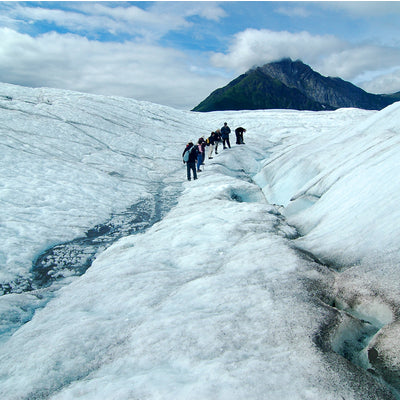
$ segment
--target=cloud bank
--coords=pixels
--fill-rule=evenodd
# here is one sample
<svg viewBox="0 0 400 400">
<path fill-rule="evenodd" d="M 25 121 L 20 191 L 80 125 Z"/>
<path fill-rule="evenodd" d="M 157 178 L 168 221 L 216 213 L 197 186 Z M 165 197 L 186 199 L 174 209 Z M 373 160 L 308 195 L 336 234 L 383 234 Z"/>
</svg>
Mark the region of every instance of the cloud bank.
<svg viewBox="0 0 400 400">
<path fill-rule="evenodd" d="M 60 2 L 57 9 L 51 8 L 54 4 L 1 3 L 0 32 L 0 81 L 34 87 L 52 87 L 98 94 L 124 96 L 185 109 L 194 107 L 215 88 L 226 83 L 224 74 L 209 66 L 209 62 L 203 54 L 194 51 L 188 52 L 159 42 L 167 34 L 194 28 L 193 18 L 216 23 L 227 14 L 217 3 L 188 3 L 184 2 L 152 3 L 146 10 L 128 3 Z"/>
<path fill-rule="evenodd" d="M 156 103 L 169 105 L 178 108 L 184 108 L 190 105 L 196 104 L 209 94 L 209 88 L 222 84 L 225 80 L 218 75 L 212 76 L 199 74 L 197 68 L 191 68 L 191 60 L 184 52 L 151 44 L 130 42 L 119 43 L 115 42 L 102 42 L 71 34 L 48 33 L 34 38 L 26 34 L 22 34 L 8 28 L 0 28 L 1 53 L 0 72 L 0 81 L 29 86 L 41 86 L 68 89 L 97 94 L 114 95 L 143 99 Z"/>
</svg>

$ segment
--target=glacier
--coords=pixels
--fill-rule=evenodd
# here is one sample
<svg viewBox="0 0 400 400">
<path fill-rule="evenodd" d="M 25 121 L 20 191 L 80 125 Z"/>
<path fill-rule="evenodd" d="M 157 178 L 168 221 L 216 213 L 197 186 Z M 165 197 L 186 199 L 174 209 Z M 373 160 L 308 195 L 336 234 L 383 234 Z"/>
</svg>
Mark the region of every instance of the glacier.
<svg viewBox="0 0 400 400">
<path fill-rule="evenodd" d="M 348 108 L 330 112 L 278 110 L 196 113 L 120 97 L 107 97 L 47 88 L 27 88 L 0 83 L 1 208 L 0 251 L 0 397 L 8 400 L 27 399 L 202 399 L 400 399 L 399 306 L 399 201 L 400 104 L 396 103 L 379 112 Z M 231 128 L 245 126 L 245 145 L 233 146 L 207 161 L 197 181 L 186 182 L 186 169 L 181 157 L 185 144 L 220 128 L 226 120 Z"/>
</svg>

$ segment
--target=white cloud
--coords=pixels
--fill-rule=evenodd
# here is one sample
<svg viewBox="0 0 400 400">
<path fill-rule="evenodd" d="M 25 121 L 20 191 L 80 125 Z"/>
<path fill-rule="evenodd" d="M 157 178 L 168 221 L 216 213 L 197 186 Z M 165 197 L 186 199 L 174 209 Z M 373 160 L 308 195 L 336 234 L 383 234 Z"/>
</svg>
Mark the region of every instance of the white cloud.
<svg viewBox="0 0 400 400">
<path fill-rule="evenodd" d="M 321 58 L 327 55 L 341 50 L 347 46 L 343 42 L 331 35 L 312 35 L 307 32 L 293 33 L 284 31 L 278 32 L 267 30 L 248 29 L 235 35 L 234 40 L 227 53 L 217 53 L 212 56 L 212 61 L 215 66 L 226 68 L 231 68 L 241 73 L 256 65 L 261 65 L 287 57 L 294 59 L 301 59 L 305 62 L 311 63 L 315 63 Z"/>
<path fill-rule="evenodd" d="M 7 28 L 0 28 L 0 81 L 37 87 L 42 86 L 60 88 L 107 95 L 117 95 L 169 105 L 178 108 L 190 108 L 195 106 L 213 90 L 224 82 L 223 78 L 216 75 L 200 75 L 190 68 L 194 61 L 180 51 L 148 44 L 130 42 L 118 43 L 93 41 L 76 35 L 61 35 L 53 32 L 34 38 Z"/>
<path fill-rule="evenodd" d="M 102 32 L 109 32 L 114 34 L 125 33 L 134 35 L 138 34 L 145 37 L 158 38 L 170 30 L 182 28 L 189 25 L 183 17 L 167 13 L 162 14 L 149 12 L 135 6 L 123 7 L 119 6 L 115 7 L 108 7 L 99 3 L 84 2 L 76 5 L 72 4 L 73 10 L 64 10 L 41 7 L 34 7 L 16 4 L 14 7 L 9 9 L 9 15 L 17 21 L 30 23 L 39 22 L 46 22 L 51 23 L 60 28 L 66 28 L 72 32 L 79 33 L 83 32 L 95 34 Z"/>
<path fill-rule="evenodd" d="M 276 13 L 291 17 L 299 17 L 304 18 L 310 16 L 310 12 L 305 8 L 303 7 L 299 7 L 288 6 L 284 7 L 280 7 L 275 10 Z"/>
<path fill-rule="evenodd" d="M 336 76 L 352 82 L 358 86 L 371 93 L 392 93 L 400 91 L 400 71 L 398 66 L 400 65 L 400 48 L 384 47 L 366 45 L 354 46 L 350 46 L 340 52 L 330 54 L 321 61 L 316 67 L 320 73 L 325 75 Z"/>
<path fill-rule="evenodd" d="M 201 2 L 193 1 L 178 1 L 174 2 L 166 1 L 159 2 L 154 2 L 151 8 L 148 10 L 157 14 L 163 14 L 180 15 L 185 17 L 189 17 L 198 16 L 205 19 L 212 21 L 219 21 L 223 18 L 227 17 L 227 13 L 225 11 L 217 2 L 207 1 L 199 1 Z"/>
<path fill-rule="evenodd" d="M 152 3 L 148 10 L 132 5 L 127 6 L 123 3 L 114 2 L 112 6 L 96 2 L 67 2 L 68 10 L 55 9 L 47 7 L 44 2 L 42 7 L 34 7 L 21 3 L 10 4 L 1 11 L 17 22 L 22 23 L 46 22 L 54 24 L 60 28 L 65 28 L 75 33 L 91 33 L 95 35 L 99 32 L 107 32 L 117 35 L 123 33 L 140 36 L 148 40 L 156 40 L 169 32 L 191 27 L 192 23 L 186 18 L 196 16 L 210 20 L 217 21 L 226 16 L 225 11 L 215 3 L 209 2 L 202 3 L 194 2 Z"/>
<path fill-rule="evenodd" d="M 213 21 L 217 21 L 226 15 L 223 9 L 213 2 L 195 2 L 151 3 L 146 10 L 127 3 L 70 2 L 64 3 L 64 9 L 54 9 L 44 3 L 39 7 L 34 7 L 26 3 L 2 3 L 2 16 L 3 28 L 0 28 L 0 81 L 30 86 L 44 86 L 69 89 L 98 94 L 126 96 L 181 108 L 191 108 L 195 106 L 217 87 L 227 83 L 221 72 L 205 66 L 205 59 L 200 65 L 196 65 L 196 59 L 203 56 L 193 52 L 189 55 L 174 49 L 158 45 L 157 41 L 169 32 L 188 28 L 192 26 L 190 18 L 195 16 Z M 44 22 L 68 30 L 70 34 L 48 33 L 35 37 L 17 32 L 17 27 L 24 26 L 24 30 L 35 32 L 34 24 L 39 25 Z M 124 34 L 124 42 L 102 42 L 98 40 L 105 31 L 115 35 Z"/>
<path fill-rule="evenodd" d="M 344 79 L 354 79 L 363 74 L 373 71 L 378 71 L 400 65 L 400 49 L 385 47 L 366 45 L 348 45 L 348 47 L 338 52 L 334 52 L 326 56 L 319 65 L 320 68 L 323 73 L 332 73 L 334 70 L 337 75 Z"/>
<path fill-rule="evenodd" d="M 84 11 L 88 18 L 98 19 L 104 18 L 107 22 L 107 26 L 109 30 L 121 33 L 139 34 L 145 37 L 150 37 L 159 38 L 169 31 L 181 29 L 190 26 L 190 23 L 185 20 L 184 16 L 169 12 L 160 12 L 156 9 L 145 10 L 135 6 L 124 7 L 120 6 L 114 7 L 109 7 L 99 3 L 83 3 L 79 8 L 80 11 Z M 102 28 L 99 25 L 96 29 Z"/>
<path fill-rule="evenodd" d="M 367 91 L 371 93 L 375 93 L 379 94 L 386 93 L 391 93 L 400 92 L 400 67 L 395 70 L 390 72 L 384 71 L 378 76 L 374 77 L 371 79 L 360 83 L 360 87 Z"/>
<path fill-rule="evenodd" d="M 325 9 L 345 12 L 348 15 L 354 18 L 377 17 L 391 16 L 396 15 L 400 15 L 400 3 L 396 1 L 330 1 L 316 2 L 315 5 Z"/>
</svg>

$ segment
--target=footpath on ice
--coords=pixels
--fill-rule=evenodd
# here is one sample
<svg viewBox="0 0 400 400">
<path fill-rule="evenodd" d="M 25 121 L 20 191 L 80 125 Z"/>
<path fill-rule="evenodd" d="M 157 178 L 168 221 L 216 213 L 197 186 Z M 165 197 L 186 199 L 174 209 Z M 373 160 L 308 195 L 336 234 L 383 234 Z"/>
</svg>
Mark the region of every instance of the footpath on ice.
<svg viewBox="0 0 400 400">
<path fill-rule="evenodd" d="M 2 234 L 7 263 L 2 274 L 8 280 L 17 264 L 19 275 L 28 276 L 27 259 L 55 237 L 57 241 L 75 238 L 118 209 L 128 208 L 133 199 L 152 199 L 155 193 L 178 188 L 175 206 L 147 231 L 126 237 L 97 254 L 95 261 L 84 275 L 68 279 L 48 302 L 37 308 L 32 318 L 0 341 L 0 397 L 8 400 L 47 399 L 55 400 L 142 399 L 340 399 L 377 400 L 398 398 L 395 390 L 399 368 L 397 329 L 400 298 L 398 282 L 400 216 L 398 210 L 400 106 L 394 105 L 382 111 L 340 110 L 333 112 L 260 111 L 196 114 L 129 100 L 42 90 L 45 102 L 37 102 L 37 91 L 14 89 L 13 96 L 4 96 L 2 112 L 11 127 L 3 146 L 6 157 L 18 157 L 16 170 L 4 168 L 2 184 L 7 190 L 3 200 L 9 230 L 14 236 Z M 221 126 L 226 119 L 231 127 L 246 126 L 245 145 L 220 152 L 201 172 L 197 181 L 185 182 L 186 171 L 179 156 L 185 143 Z M 20 315 L 30 294 L 14 292 L 1 297 L 2 313 Z M 39 185 L 47 183 L 48 195 L 32 196 L 31 178 Z M 62 152 L 64 142 L 75 143 L 74 151 Z M 27 164 L 31 165 L 27 178 L 22 173 Z M 56 185 L 60 176 L 64 185 Z M 26 243 L 23 253 L 17 251 Z"/>
</svg>

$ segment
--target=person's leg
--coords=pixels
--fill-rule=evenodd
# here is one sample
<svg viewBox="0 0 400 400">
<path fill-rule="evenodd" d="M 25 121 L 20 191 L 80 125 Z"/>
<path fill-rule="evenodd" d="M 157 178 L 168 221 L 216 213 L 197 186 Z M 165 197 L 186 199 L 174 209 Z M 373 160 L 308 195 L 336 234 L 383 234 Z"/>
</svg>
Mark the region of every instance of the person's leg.
<svg viewBox="0 0 400 400">
<path fill-rule="evenodd" d="M 211 159 L 212 157 L 212 156 L 214 149 L 214 145 L 212 144 L 210 144 L 209 153 L 208 158 Z"/>
<path fill-rule="evenodd" d="M 194 162 L 192 165 L 193 177 L 195 181 L 197 178 L 196 166 Z"/>
<path fill-rule="evenodd" d="M 191 178 L 191 174 L 190 172 L 191 166 L 189 162 L 186 163 L 187 167 L 187 180 L 189 180 L 190 182 Z"/>
<path fill-rule="evenodd" d="M 197 171 L 201 171 L 200 168 L 200 167 L 202 163 L 202 155 L 203 154 L 199 153 L 197 159 Z"/>
</svg>

